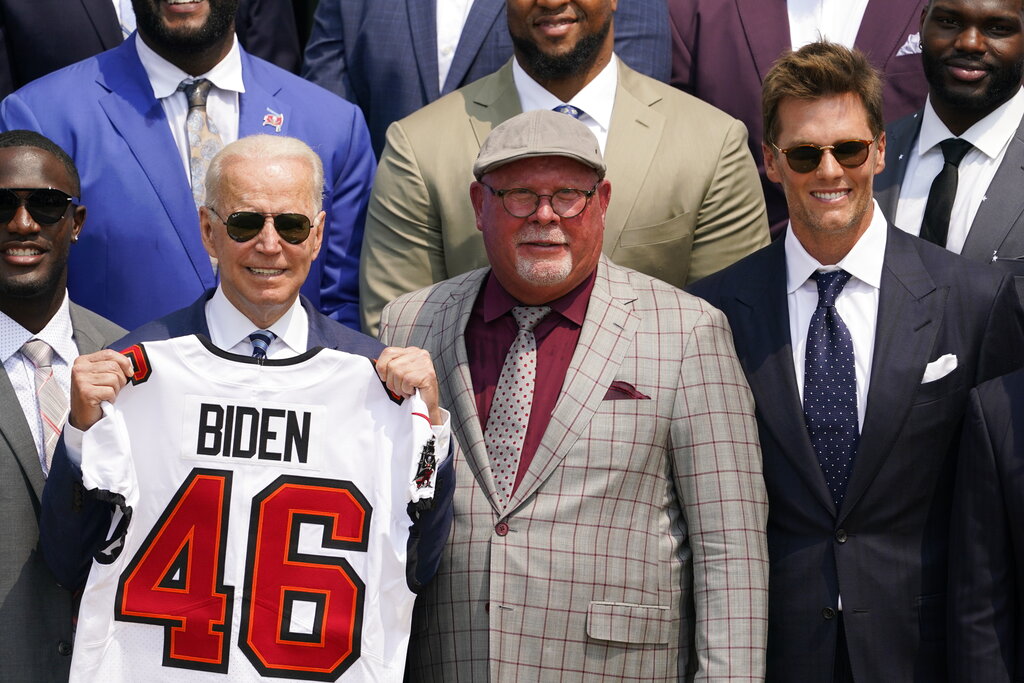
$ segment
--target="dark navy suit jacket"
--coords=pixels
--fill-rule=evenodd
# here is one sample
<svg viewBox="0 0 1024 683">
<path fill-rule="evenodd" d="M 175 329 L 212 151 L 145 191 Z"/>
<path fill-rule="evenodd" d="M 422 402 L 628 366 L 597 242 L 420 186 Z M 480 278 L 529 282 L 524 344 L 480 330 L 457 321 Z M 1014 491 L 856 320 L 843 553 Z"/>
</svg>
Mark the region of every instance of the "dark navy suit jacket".
<svg viewBox="0 0 1024 683">
<path fill-rule="evenodd" d="M 40 527 L 40 544 L 46 561 L 61 585 L 73 591 L 84 585 L 93 556 L 109 529 L 112 509 L 108 503 L 95 500 L 81 488 L 81 472 L 69 461 L 62 440 L 55 454 L 43 494 Z M 409 551 L 410 562 L 415 561 L 414 573 L 410 572 L 410 587 L 416 590 L 430 580 L 436 571 L 452 520 L 451 500 L 454 489 L 453 459 L 450 452 L 438 471 L 437 492 L 432 510 L 419 513 L 413 525 Z M 138 343 L 194 334 L 210 335 L 205 315 L 205 304 L 215 291 L 211 289 L 191 305 L 133 331 L 110 346 L 118 351 Z M 308 348 L 325 347 L 375 359 L 385 347 L 377 340 L 350 329 L 318 313 L 306 298 L 302 296 L 301 303 L 309 318 Z"/>
</svg>

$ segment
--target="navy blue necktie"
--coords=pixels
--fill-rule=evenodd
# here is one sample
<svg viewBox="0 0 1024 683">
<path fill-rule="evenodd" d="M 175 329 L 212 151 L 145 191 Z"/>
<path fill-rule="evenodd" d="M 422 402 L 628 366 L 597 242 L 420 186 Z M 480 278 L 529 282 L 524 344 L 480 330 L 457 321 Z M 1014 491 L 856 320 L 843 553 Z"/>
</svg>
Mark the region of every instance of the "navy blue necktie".
<svg viewBox="0 0 1024 683">
<path fill-rule="evenodd" d="M 580 109 L 572 105 L 562 104 L 553 108 L 554 111 L 571 116 L 576 119 L 578 119 L 585 113 Z"/>
<path fill-rule="evenodd" d="M 845 270 L 819 272 L 812 276 L 817 282 L 819 301 L 809 324 L 805 361 L 804 393 L 803 397 L 805 420 L 810 439 L 816 453 L 827 485 L 838 509 L 843 501 L 859 439 L 854 351 L 850 332 L 835 307 L 835 300 L 851 277 Z"/>
<path fill-rule="evenodd" d="M 248 335 L 253 347 L 252 352 L 252 358 L 265 359 L 267 356 L 267 352 L 270 344 L 276 335 L 268 330 L 258 330 Z"/>
</svg>

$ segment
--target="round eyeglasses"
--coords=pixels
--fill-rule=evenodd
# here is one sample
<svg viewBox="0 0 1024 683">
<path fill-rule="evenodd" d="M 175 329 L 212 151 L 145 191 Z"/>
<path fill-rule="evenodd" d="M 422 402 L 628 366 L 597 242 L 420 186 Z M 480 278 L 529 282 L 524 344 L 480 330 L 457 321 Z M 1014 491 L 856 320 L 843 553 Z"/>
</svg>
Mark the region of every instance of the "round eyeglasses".
<svg viewBox="0 0 1024 683">
<path fill-rule="evenodd" d="M 854 139 L 838 142 L 832 145 L 818 145 L 807 143 L 783 149 L 772 143 L 774 148 L 786 156 L 788 164 L 793 171 L 803 174 L 811 172 L 818 168 L 825 151 L 829 150 L 837 163 L 846 168 L 855 168 L 864 164 L 867 159 L 870 146 L 875 140 L 860 140 Z"/>
<path fill-rule="evenodd" d="M 481 184 L 502 200 L 503 206 L 507 213 L 517 218 L 527 218 L 533 215 L 539 207 L 541 198 L 547 198 L 550 202 L 553 212 L 561 218 L 572 218 L 579 215 L 585 210 L 590 198 L 596 193 L 597 183 L 589 190 L 584 190 L 573 188 L 562 188 L 551 194 L 540 194 L 525 188 L 495 189 L 481 181 Z"/>
</svg>

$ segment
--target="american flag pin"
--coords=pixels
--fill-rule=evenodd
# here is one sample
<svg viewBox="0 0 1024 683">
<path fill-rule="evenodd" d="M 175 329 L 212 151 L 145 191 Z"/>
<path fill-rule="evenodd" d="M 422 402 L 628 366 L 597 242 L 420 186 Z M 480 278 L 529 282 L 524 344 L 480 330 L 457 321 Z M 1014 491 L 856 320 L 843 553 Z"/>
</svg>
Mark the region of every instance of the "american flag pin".
<svg viewBox="0 0 1024 683">
<path fill-rule="evenodd" d="M 263 118 L 262 126 L 273 126 L 279 134 L 284 123 L 284 118 L 283 114 L 273 111 L 268 106 L 267 110 L 268 112 Z"/>
</svg>

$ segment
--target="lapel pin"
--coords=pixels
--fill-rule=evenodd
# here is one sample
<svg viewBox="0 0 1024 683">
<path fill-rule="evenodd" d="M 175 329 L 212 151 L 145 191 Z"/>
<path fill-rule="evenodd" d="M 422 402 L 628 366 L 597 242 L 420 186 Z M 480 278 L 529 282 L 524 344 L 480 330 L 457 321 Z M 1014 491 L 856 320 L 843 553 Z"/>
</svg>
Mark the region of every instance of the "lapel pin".
<svg viewBox="0 0 1024 683">
<path fill-rule="evenodd" d="M 263 118 L 262 126 L 273 126 L 276 132 L 280 133 L 284 122 L 284 118 L 283 114 L 274 111 L 268 107 L 267 110 L 268 112 Z"/>
</svg>

